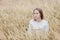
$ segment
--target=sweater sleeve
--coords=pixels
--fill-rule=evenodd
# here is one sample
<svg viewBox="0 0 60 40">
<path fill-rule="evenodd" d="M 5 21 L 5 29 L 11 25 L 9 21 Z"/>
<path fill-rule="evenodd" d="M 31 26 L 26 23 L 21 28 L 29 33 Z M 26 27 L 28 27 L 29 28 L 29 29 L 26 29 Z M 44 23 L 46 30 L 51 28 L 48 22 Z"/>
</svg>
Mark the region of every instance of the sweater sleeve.
<svg viewBox="0 0 60 40">
<path fill-rule="evenodd" d="M 49 30 L 49 26 L 48 22 L 44 23 L 46 24 L 45 26 L 45 30 L 48 34 Z"/>
<path fill-rule="evenodd" d="M 47 21 L 45 24 L 45 40 L 47 38 L 49 30 L 49 25 Z"/>
<path fill-rule="evenodd" d="M 30 22 L 29 21 L 29 25 L 27 33 L 28 33 L 28 36 L 30 39 L 31 40 L 32 32 L 32 27 L 31 29 L 32 26 Z"/>
<path fill-rule="evenodd" d="M 33 25 L 29 24 L 28 31 L 30 34 L 32 31 L 32 26 Z"/>
</svg>

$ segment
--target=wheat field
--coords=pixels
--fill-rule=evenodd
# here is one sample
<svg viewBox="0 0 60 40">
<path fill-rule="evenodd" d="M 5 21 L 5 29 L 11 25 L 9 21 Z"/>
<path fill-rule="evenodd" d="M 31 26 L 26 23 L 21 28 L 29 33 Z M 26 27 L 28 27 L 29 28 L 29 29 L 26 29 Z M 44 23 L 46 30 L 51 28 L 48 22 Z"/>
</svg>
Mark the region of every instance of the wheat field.
<svg viewBox="0 0 60 40">
<path fill-rule="evenodd" d="M 26 33 L 28 28 L 29 20 L 33 18 L 33 14 L 32 16 L 33 12 L 33 9 L 38 8 L 42 8 L 44 14 L 44 18 L 49 21 L 49 29 L 50 27 L 48 35 L 47 40 L 60 40 L 60 0 L 0 0 L 0 40 L 30 40 L 27 34 Z M 33 39 L 32 38 L 32 40 L 33 40 Z"/>
</svg>

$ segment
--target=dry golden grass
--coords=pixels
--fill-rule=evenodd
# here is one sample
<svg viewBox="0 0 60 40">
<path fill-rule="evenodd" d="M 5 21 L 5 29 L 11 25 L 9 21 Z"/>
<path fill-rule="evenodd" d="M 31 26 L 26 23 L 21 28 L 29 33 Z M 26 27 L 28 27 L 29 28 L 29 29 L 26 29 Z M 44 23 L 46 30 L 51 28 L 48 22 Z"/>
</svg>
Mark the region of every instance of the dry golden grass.
<svg viewBox="0 0 60 40">
<path fill-rule="evenodd" d="M 28 23 L 29 21 L 32 17 L 32 13 L 33 9 L 37 7 L 42 8 L 42 11 L 43 9 L 45 19 L 49 21 L 50 29 L 47 40 L 60 40 L 60 0 L 0 0 L 0 40 L 30 40 L 27 34 L 25 33 L 28 31 L 26 31 L 28 27 Z M 33 39 L 32 38 L 32 40 L 33 40 Z"/>
</svg>

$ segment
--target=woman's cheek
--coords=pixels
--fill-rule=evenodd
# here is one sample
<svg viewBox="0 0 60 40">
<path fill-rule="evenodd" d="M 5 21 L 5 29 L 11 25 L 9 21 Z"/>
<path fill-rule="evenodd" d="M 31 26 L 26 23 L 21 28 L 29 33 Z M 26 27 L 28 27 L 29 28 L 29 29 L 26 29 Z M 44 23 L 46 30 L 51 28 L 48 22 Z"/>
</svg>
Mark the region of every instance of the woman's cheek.
<svg viewBox="0 0 60 40">
<path fill-rule="evenodd" d="M 33 18 L 36 19 L 36 17 Z"/>
</svg>

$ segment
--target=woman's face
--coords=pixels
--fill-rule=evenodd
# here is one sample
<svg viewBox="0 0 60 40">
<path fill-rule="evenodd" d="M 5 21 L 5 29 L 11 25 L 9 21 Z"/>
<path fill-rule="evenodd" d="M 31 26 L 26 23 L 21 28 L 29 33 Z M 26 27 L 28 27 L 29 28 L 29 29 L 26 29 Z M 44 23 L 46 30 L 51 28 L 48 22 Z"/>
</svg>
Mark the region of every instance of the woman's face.
<svg viewBox="0 0 60 40">
<path fill-rule="evenodd" d="M 35 20 L 40 19 L 40 14 L 38 10 L 35 10 L 33 14 L 33 16 Z"/>
</svg>

